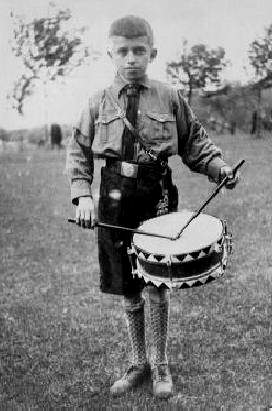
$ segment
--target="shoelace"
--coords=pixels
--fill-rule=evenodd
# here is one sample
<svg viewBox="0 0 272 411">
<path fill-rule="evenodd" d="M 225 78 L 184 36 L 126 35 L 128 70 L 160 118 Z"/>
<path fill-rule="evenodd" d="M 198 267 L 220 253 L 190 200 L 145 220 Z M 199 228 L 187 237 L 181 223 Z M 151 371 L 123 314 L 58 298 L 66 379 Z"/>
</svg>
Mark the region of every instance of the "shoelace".
<svg viewBox="0 0 272 411">
<path fill-rule="evenodd" d="M 130 377 L 130 376 L 134 371 L 139 372 L 140 370 L 139 371 L 139 366 L 134 364 L 132 364 L 127 370 L 124 375 L 123 378 Z"/>
</svg>

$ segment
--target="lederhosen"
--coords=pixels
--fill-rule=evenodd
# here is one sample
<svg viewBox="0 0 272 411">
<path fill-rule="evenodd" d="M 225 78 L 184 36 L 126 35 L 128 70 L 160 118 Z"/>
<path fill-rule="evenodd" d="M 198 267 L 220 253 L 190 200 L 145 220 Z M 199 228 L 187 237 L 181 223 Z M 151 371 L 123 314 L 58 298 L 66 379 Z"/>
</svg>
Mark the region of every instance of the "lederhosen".
<svg viewBox="0 0 272 411">
<path fill-rule="evenodd" d="M 101 170 L 101 177 L 100 196 L 98 214 L 99 221 L 115 225 L 137 228 L 144 220 L 158 216 L 158 208 L 167 184 L 168 192 L 168 211 L 173 211 L 177 206 L 176 189 L 172 182 L 170 169 L 167 167 L 167 173 L 162 186 L 162 175 L 163 170 L 159 161 L 149 162 L 126 168 L 126 163 L 133 163 L 131 149 L 135 142 L 129 130 L 125 127 L 123 138 L 122 158 L 117 160 L 107 157 L 105 165 Z M 98 228 L 98 241 L 100 272 L 100 284 L 101 292 L 128 296 L 140 292 L 145 285 L 144 281 L 131 273 L 131 265 L 127 253 L 127 249 L 131 241 L 131 234 L 118 230 L 110 230 Z M 129 112 L 129 106 L 126 114 L 129 120 L 136 125 L 137 102 L 133 114 Z"/>
</svg>

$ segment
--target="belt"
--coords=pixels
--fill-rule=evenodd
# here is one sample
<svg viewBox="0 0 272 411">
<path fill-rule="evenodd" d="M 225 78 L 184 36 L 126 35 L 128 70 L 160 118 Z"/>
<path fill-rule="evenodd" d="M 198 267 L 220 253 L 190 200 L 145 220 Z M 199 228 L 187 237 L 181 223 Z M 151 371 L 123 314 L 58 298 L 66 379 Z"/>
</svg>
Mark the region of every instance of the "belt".
<svg viewBox="0 0 272 411">
<path fill-rule="evenodd" d="M 135 179 L 141 176 L 143 176 L 150 172 L 152 172 L 160 174 L 159 168 L 158 164 L 140 164 L 123 161 L 115 160 L 107 158 L 106 161 L 106 167 L 110 169 L 114 172 L 128 178 L 133 178 Z"/>
</svg>

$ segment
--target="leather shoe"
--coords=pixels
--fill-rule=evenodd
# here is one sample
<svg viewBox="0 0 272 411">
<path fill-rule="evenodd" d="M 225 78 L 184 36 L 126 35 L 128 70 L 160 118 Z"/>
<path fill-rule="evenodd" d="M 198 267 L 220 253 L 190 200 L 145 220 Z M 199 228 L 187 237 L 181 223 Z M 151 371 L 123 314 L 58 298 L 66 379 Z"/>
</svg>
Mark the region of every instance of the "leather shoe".
<svg viewBox="0 0 272 411">
<path fill-rule="evenodd" d="M 122 377 L 122 378 L 114 382 L 110 389 L 110 393 L 113 395 L 120 395 L 125 393 L 140 385 L 145 381 L 150 378 L 151 371 L 150 370 L 150 365 L 147 363 L 142 365 L 131 365 L 126 372 Z"/>
<path fill-rule="evenodd" d="M 171 374 L 169 368 L 167 364 L 157 364 L 159 365 L 155 365 L 153 371 L 152 369 L 153 389 L 153 393 L 155 397 L 165 399 L 171 397 L 173 393 L 173 384 Z"/>
</svg>

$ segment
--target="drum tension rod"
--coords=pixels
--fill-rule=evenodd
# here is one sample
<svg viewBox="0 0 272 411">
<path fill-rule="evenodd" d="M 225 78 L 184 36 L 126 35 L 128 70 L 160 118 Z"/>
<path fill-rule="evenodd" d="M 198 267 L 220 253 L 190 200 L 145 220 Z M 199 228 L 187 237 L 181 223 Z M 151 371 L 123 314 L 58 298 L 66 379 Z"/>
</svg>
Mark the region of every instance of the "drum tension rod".
<svg viewBox="0 0 272 411">
<path fill-rule="evenodd" d="M 169 276 L 171 283 L 173 280 L 173 275 L 171 267 L 172 265 L 171 255 L 168 255 L 167 258 L 167 262 L 166 262 Z"/>
<path fill-rule="evenodd" d="M 208 198 L 201 206 L 190 218 L 187 222 L 178 233 L 176 237 L 173 239 L 175 240 L 179 239 L 181 235 L 184 231 L 190 224 L 193 220 L 199 216 L 203 210 L 210 202 L 220 191 L 222 189 L 229 179 L 228 175 L 222 181 L 215 189 L 212 193 Z M 235 177 L 235 175 L 240 167 L 245 163 L 244 159 L 240 161 L 233 167 L 233 174 Z"/>
</svg>

